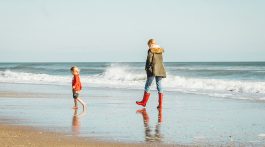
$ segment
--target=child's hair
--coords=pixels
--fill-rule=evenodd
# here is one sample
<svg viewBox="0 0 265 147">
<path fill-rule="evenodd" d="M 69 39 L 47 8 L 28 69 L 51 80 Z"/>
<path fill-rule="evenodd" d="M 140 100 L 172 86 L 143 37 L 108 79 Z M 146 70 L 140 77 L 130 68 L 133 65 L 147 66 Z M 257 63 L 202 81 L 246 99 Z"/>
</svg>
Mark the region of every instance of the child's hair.
<svg viewBox="0 0 265 147">
<path fill-rule="evenodd" d="M 148 44 L 147 42 L 148 45 L 155 44 L 156 43 L 155 39 L 149 39 Z"/>
<path fill-rule="evenodd" d="M 76 66 L 74 66 L 70 68 L 71 71 L 75 71 L 73 70 L 76 69 L 78 70 L 78 67 Z"/>
</svg>

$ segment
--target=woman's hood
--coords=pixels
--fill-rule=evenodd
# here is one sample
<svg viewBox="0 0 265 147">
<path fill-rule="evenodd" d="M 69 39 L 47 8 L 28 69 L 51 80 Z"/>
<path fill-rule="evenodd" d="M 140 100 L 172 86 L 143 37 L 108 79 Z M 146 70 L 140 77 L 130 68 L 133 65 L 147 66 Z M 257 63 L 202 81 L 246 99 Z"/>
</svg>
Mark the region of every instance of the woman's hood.
<svg viewBox="0 0 265 147">
<path fill-rule="evenodd" d="M 154 45 L 150 47 L 150 51 L 153 53 L 160 54 L 164 52 L 164 49 L 162 48 L 158 45 Z"/>
</svg>

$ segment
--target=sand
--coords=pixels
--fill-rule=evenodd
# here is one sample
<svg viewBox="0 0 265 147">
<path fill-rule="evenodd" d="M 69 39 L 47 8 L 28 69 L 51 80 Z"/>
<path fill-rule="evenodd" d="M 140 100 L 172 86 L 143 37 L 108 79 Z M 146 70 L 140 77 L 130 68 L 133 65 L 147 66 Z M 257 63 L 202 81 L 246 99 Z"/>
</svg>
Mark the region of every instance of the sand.
<svg viewBox="0 0 265 147">
<path fill-rule="evenodd" d="M 264 103 L 215 98 L 197 95 L 168 92 L 164 100 L 164 107 L 162 113 L 156 110 L 157 102 L 157 93 L 153 92 L 146 109 L 146 113 L 135 113 L 143 109 L 135 104 L 142 92 L 143 91 L 96 88 L 92 88 L 82 93 L 83 98 L 88 104 L 88 110 L 86 115 L 76 117 L 75 112 L 72 108 L 73 104 L 69 87 L 44 85 L 8 84 L 0 85 L 0 147 L 5 146 L 111 146 L 174 146 L 167 143 L 174 144 L 177 146 L 183 145 L 212 146 L 264 146 L 265 141 L 260 134 L 264 134 L 264 119 L 265 115 Z M 77 114 L 81 114 L 83 110 L 79 109 Z"/>
<path fill-rule="evenodd" d="M 16 126 L 4 124 L 0 124 L 0 143 L 2 147 L 16 146 L 19 147 L 36 147 L 34 146 L 41 147 L 45 147 L 49 146 L 50 147 L 55 146 L 74 147 L 78 146 L 95 147 L 133 147 L 137 146 L 150 147 L 163 146 L 167 147 L 172 146 L 178 147 L 181 145 L 169 145 L 153 143 L 145 144 L 128 144 L 122 143 L 108 142 L 100 141 L 88 138 L 77 137 L 69 136 L 65 136 L 64 134 L 51 132 L 47 132 L 35 129 L 28 127 L 20 126 Z"/>
<path fill-rule="evenodd" d="M 51 131 L 37 129 L 29 126 L 12 125 L 10 124 L 6 123 L 4 124 L 0 124 L 0 143 L 1 147 L 14 147 L 12 146 L 21 147 L 45 147 L 50 146 L 50 147 L 54 146 L 73 147 L 79 146 L 94 147 L 136 147 L 140 146 L 147 147 L 158 147 L 162 146 L 163 147 L 174 146 L 178 147 L 183 145 L 174 145 L 154 143 L 138 143 L 134 144 L 130 143 L 110 142 L 99 140 L 94 139 L 86 137 L 72 136 L 67 135 L 62 133 L 54 132 L 49 132 Z M 40 98 L 49 96 L 49 94 L 42 93 L 22 92 L 0 91 L 0 97 L 9 98 L 33 98 L 37 97 Z M 5 118 L 1 118 L 2 120 Z"/>
</svg>

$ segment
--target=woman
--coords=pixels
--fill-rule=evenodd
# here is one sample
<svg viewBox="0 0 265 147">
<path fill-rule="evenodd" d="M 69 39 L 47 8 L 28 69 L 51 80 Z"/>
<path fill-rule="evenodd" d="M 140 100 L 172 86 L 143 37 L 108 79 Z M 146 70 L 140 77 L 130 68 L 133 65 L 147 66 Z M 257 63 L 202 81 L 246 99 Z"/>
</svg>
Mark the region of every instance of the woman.
<svg viewBox="0 0 265 147">
<path fill-rule="evenodd" d="M 150 87 L 154 79 L 156 79 L 156 84 L 158 92 L 159 98 L 158 103 L 159 101 L 159 105 L 156 107 L 159 109 L 163 108 L 162 107 L 163 93 L 162 85 L 161 84 L 162 78 L 166 78 L 166 73 L 163 62 L 163 55 L 164 49 L 157 45 L 155 40 L 154 39 L 150 39 L 148 42 L 149 49 L 148 52 L 145 68 L 147 75 L 147 80 L 145 86 L 145 90 L 144 95 L 142 101 L 137 101 L 136 104 L 140 105 L 144 107 L 145 107 L 150 95 L 149 90 L 150 92 Z"/>
</svg>

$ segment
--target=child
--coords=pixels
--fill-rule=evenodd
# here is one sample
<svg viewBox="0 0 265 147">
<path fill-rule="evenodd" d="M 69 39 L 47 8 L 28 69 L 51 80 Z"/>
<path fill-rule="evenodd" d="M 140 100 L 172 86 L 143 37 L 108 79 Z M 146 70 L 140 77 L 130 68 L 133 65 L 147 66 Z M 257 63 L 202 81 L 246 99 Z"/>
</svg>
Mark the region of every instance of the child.
<svg viewBox="0 0 265 147">
<path fill-rule="evenodd" d="M 79 98 L 79 94 L 82 89 L 82 86 L 79 75 L 79 71 L 78 67 L 74 66 L 70 69 L 71 71 L 73 76 L 72 85 L 72 89 L 74 101 L 74 105 L 73 109 L 78 109 L 78 108 L 77 102 L 79 101 L 83 106 L 83 110 L 85 107 L 85 103 Z"/>
</svg>

